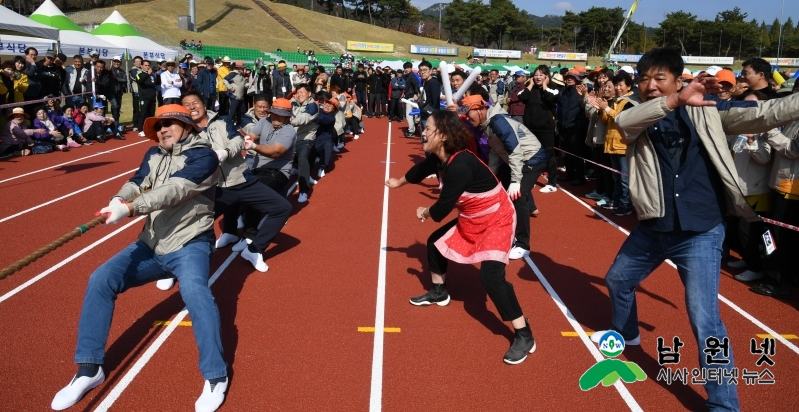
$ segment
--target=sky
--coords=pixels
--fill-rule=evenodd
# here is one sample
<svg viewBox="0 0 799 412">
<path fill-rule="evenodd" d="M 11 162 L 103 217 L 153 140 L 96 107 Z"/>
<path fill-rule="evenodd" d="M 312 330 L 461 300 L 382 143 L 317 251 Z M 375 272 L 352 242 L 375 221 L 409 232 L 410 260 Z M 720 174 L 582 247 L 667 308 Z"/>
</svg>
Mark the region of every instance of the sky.
<svg viewBox="0 0 799 412">
<path fill-rule="evenodd" d="M 734 0 L 726 3 L 703 0 L 639 0 L 639 4 L 632 20 L 640 24 L 644 24 L 651 27 L 659 24 L 664 19 L 665 14 L 681 10 L 698 16 L 700 20 L 713 20 L 718 12 L 739 7 L 743 12 L 748 14 L 747 21 L 755 18 L 759 21 L 765 21 L 769 26 L 775 18 L 779 18 L 783 2 L 785 3 L 784 18 L 792 17 L 795 26 L 799 19 L 799 7 L 796 7 L 796 0 L 766 0 L 748 1 Z M 570 10 L 576 13 L 587 10 L 592 6 L 612 8 L 619 7 L 626 10 L 632 5 L 634 0 L 605 0 L 601 2 L 594 0 L 574 0 L 564 1 L 542 0 L 512 0 L 518 7 L 538 16 L 550 14 L 562 16 L 565 10 Z M 411 0 L 412 4 L 421 10 L 439 2 L 449 2 L 449 0 Z"/>
</svg>

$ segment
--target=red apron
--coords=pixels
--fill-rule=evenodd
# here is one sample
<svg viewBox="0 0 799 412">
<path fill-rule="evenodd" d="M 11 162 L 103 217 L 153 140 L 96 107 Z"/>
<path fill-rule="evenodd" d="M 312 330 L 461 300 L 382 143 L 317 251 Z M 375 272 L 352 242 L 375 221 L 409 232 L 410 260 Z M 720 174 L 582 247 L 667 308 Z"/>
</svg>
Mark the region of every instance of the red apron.
<svg viewBox="0 0 799 412">
<path fill-rule="evenodd" d="M 500 261 L 507 265 L 509 252 L 514 241 L 516 222 L 516 215 L 514 207 L 507 193 L 498 181 L 497 186 L 488 192 L 482 193 L 473 193 L 465 192 L 461 195 L 456 204 L 458 211 L 458 223 L 434 243 L 442 255 L 452 261 L 465 264 L 471 264 L 488 260 Z M 456 153 L 449 158 L 448 164 L 457 156 L 464 151 Z"/>
</svg>

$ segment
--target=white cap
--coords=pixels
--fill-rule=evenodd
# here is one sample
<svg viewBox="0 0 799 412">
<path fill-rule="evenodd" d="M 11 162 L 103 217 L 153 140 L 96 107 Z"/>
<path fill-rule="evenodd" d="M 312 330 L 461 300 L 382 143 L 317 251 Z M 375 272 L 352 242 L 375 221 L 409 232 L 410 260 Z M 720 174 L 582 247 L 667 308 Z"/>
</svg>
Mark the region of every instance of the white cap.
<svg viewBox="0 0 799 412">
<path fill-rule="evenodd" d="M 626 72 L 631 75 L 631 76 L 635 74 L 635 72 L 633 68 L 631 66 L 628 65 L 624 66 L 623 66 L 618 70 Z"/>
<path fill-rule="evenodd" d="M 723 70 L 721 67 L 717 66 L 713 65 L 715 66 L 710 66 L 706 71 L 709 75 L 714 76 L 720 71 Z"/>
</svg>

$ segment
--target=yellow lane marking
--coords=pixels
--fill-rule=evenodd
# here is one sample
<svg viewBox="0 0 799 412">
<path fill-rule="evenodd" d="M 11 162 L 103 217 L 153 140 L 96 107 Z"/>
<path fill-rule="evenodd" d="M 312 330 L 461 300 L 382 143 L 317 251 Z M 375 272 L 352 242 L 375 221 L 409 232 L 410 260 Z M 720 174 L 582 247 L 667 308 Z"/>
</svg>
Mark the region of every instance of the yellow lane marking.
<svg viewBox="0 0 799 412">
<path fill-rule="evenodd" d="M 782 337 L 786 339 L 793 340 L 799 339 L 799 337 L 795 334 L 781 334 Z M 768 338 L 773 338 L 774 336 L 770 334 L 757 334 L 756 336 L 761 339 Z"/>
<path fill-rule="evenodd" d="M 385 333 L 399 333 L 401 332 L 401 328 L 395 327 L 385 327 L 384 330 Z M 375 327 L 358 327 L 357 330 L 359 332 L 371 332 L 371 333 L 375 332 Z"/>
<path fill-rule="evenodd" d="M 152 326 L 167 326 L 171 324 L 171 321 L 155 321 Z M 179 322 L 178 326 L 192 326 L 192 321 L 182 321 L 180 322 Z"/>
<path fill-rule="evenodd" d="M 564 337 L 579 337 L 578 333 L 574 331 L 562 331 L 561 334 Z M 590 336 L 595 332 L 586 331 L 586 335 Z"/>
</svg>

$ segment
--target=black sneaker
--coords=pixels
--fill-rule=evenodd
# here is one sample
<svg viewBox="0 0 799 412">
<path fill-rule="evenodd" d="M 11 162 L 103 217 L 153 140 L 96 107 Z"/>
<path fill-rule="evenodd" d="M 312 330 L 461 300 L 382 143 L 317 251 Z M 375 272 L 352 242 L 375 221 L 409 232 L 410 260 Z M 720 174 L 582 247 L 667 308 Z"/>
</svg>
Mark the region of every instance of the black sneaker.
<svg viewBox="0 0 799 412">
<path fill-rule="evenodd" d="M 605 204 L 601 206 L 603 209 L 610 210 L 616 210 L 617 208 L 617 207 L 614 202 L 611 201 L 611 202 Z"/>
<path fill-rule="evenodd" d="M 444 284 L 434 284 L 434 287 L 426 293 L 420 296 L 413 297 L 409 300 L 411 304 L 417 306 L 426 306 L 434 303 L 440 306 L 447 306 L 450 302 L 450 297 Z"/>
<path fill-rule="evenodd" d="M 514 365 L 523 362 L 527 357 L 529 353 L 533 353 L 536 349 L 536 344 L 531 330 L 529 326 L 529 320 L 525 319 L 526 325 L 524 328 L 515 330 L 515 335 L 513 343 L 504 356 L 503 361 L 508 364 Z"/>
<path fill-rule="evenodd" d="M 101 143 L 106 143 L 106 141 L 105 137 L 101 136 L 98 136 L 96 140 Z"/>
<path fill-rule="evenodd" d="M 632 215 L 632 208 L 628 207 L 618 207 L 613 213 L 614 216 L 627 216 Z"/>
<path fill-rule="evenodd" d="M 126 140 L 126 138 L 119 133 L 118 133 L 113 136 L 113 138 L 116 140 Z"/>
</svg>

